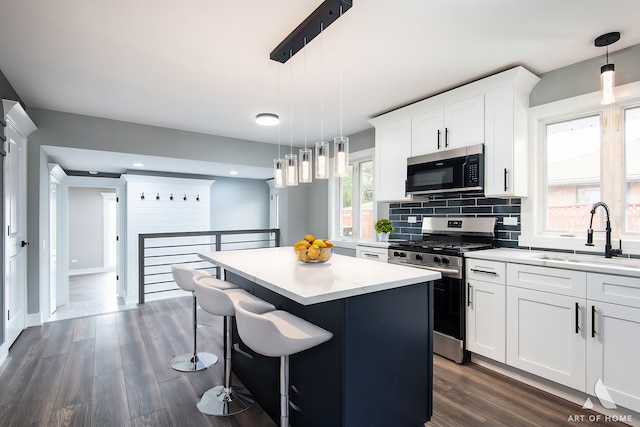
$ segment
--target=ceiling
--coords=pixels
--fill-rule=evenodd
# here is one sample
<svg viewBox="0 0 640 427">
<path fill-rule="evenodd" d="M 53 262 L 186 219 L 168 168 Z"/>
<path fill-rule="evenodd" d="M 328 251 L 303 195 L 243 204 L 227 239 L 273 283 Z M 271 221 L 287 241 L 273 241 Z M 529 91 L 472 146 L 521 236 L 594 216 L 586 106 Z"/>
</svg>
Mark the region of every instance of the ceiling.
<svg viewBox="0 0 640 427">
<path fill-rule="evenodd" d="M 253 119 L 260 112 L 272 112 L 281 116 L 280 143 L 300 146 L 342 134 L 347 135 L 370 128 L 368 118 L 518 64 L 538 74 L 602 55 L 605 49 L 594 47 L 594 39 L 605 32 L 621 31 L 621 40 L 610 47 L 610 52 L 640 43 L 639 0 L 618 0 L 608 3 L 601 0 L 439 0 L 353 0 L 353 7 L 284 65 L 268 59 L 271 51 L 320 4 L 322 0 L 184 0 L 180 2 L 164 0 L 121 0 L 99 1 L 73 0 L 0 0 L 0 68 L 27 106 L 270 143 L 279 143 L 278 128 L 258 126 Z"/>
</svg>

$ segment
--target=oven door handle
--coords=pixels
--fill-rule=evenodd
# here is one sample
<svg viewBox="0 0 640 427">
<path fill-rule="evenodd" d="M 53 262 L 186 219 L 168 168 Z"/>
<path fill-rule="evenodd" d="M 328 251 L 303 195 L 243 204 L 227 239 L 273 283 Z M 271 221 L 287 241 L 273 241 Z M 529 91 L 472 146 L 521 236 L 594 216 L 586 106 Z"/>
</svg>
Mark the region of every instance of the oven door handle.
<svg viewBox="0 0 640 427">
<path fill-rule="evenodd" d="M 460 271 L 456 269 L 439 268 L 439 267 L 428 266 L 423 268 L 430 270 L 432 270 L 438 272 L 439 272 L 444 275 L 460 277 Z"/>
</svg>

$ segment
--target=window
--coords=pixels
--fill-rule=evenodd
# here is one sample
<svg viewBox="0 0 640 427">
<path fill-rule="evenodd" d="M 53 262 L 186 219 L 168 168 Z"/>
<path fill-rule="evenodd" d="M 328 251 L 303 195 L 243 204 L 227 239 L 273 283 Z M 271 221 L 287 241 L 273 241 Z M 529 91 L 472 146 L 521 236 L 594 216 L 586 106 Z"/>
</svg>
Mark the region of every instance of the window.
<svg viewBox="0 0 640 427">
<path fill-rule="evenodd" d="M 595 202 L 602 201 L 608 205 L 611 216 L 612 235 L 615 247 L 621 238 L 624 253 L 640 254 L 640 160 L 640 82 L 625 86 L 626 97 L 611 105 L 603 106 L 599 104 L 599 92 L 532 108 L 530 114 L 530 193 L 522 202 L 522 233 L 519 243 L 523 246 L 560 249 L 599 251 L 603 247 L 604 233 L 596 233 L 596 249 L 585 248 L 586 230 L 589 226 L 591 208 Z M 593 229 L 604 230 L 606 216 L 603 209 L 598 209 L 594 218 Z"/>
<path fill-rule="evenodd" d="M 332 233 L 334 240 L 353 241 L 361 239 L 374 239 L 374 233 L 373 225 L 374 219 L 373 180 L 373 150 L 364 150 L 360 152 L 350 154 L 350 162 L 347 176 L 340 179 L 332 180 L 334 184 L 332 187 L 335 217 Z"/>
</svg>

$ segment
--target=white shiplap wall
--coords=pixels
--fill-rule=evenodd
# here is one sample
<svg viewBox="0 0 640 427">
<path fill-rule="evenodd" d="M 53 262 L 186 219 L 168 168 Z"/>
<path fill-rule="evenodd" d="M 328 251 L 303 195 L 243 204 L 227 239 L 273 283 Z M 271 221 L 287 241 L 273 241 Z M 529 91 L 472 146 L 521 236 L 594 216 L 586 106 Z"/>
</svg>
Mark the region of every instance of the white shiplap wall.
<svg viewBox="0 0 640 427">
<path fill-rule="evenodd" d="M 127 205 L 127 229 L 126 233 L 127 259 L 127 294 L 126 299 L 128 303 L 136 303 L 138 296 L 138 235 L 150 233 L 197 231 L 210 230 L 211 207 L 210 188 L 214 181 L 210 180 L 189 179 L 134 175 L 123 175 L 126 181 Z M 166 258 L 158 257 L 153 263 L 160 264 L 167 262 L 179 262 L 179 258 Z M 171 279 L 170 273 L 166 276 L 155 276 L 153 281 L 163 282 Z M 208 243 L 208 238 L 189 238 L 189 244 L 200 240 L 204 244 Z M 165 287 L 175 287 L 175 285 L 158 284 L 156 291 Z M 160 239 L 153 242 L 154 246 L 161 244 Z M 208 251 L 206 244 L 202 249 L 203 253 Z M 144 192 L 144 199 L 140 198 Z M 192 252 L 193 248 L 186 249 Z M 169 199 L 173 194 L 173 200 Z"/>
</svg>

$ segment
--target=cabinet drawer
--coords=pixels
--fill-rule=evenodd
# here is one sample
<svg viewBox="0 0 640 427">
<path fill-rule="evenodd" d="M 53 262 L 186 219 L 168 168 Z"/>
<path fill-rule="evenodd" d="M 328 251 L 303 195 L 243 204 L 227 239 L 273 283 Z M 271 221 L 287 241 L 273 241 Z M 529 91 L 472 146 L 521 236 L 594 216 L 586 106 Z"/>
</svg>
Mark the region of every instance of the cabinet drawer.
<svg viewBox="0 0 640 427">
<path fill-rule="evenodd" d="M 466 259 L 466 280 L 476 280 L 499 284 L 506 284 L 506 263 L 493 261 L 474 259 Z"/>
<path fill-rule="evenodd" d="M 388 249 L 384 248 L 380 248 L 363 246 L 356 246 L 356 257 L 375 260 L 383 262 L 388 262 Z"/>
<path fill-rule="evenodd" d="M 640 308 L 640 278 L 609 275 L 594 273 L 587 273 L 587 298 L 591 300 L 613 303 L 638 308 Z"/>
<path fill-rule="evenodd" d="M 516 264 L 507 264 L 507 285 L 510 286 L 523 288 L 582 298 L 586 298 L 586 272 L 545 267 Z"/>
</svg>

